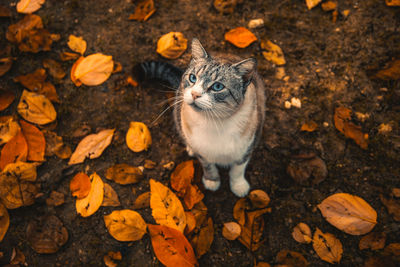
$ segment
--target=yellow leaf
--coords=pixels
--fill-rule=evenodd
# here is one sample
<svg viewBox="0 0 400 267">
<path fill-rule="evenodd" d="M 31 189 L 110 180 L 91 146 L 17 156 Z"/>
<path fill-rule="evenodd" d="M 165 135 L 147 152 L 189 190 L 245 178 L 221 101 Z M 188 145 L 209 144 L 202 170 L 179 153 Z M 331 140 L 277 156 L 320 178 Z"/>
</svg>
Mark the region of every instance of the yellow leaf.
<svg viewBox="0 0 400 267">
<path fill-rule="evenodd" d="M 305 0 L 306 2 L 307 8 L 310 10 L 319 4 L 322 0 Z"/>
<path fill-rule="evenodd" d="M 127 132 L 126 137 L 126 141 L 128 148 L 135 152 L 140 152 L 144 150 L 147 150 L 148 148 L 152 143 L 151 133 L 150 132 L 148 128 L 144 123 L 138 122 L 130 122 L 130 127 Z"/>
<path fill-rule="evenodd" d="M 8 212 L 4 205 L 1 202 L 0 204 L 0 242 L 2 241 L 8 229 L 10 221 Z"/>
<path fill-rule="evenodd" d="M 79 53 L 82 55 L 85 53 L 87 45 L 86 41 L 81 37 L 78 37 L 74 35 L 70 35 L 69 38 L 68 44 L 69 48 L 75 52 Z"/>
<path fill-rule="evenodd" d="M 277 45 L 268 40 L 262 40 L 261 43 L 261 48 L 263 49 L 262 53 L 265 59 L 277 65 L 284 65 L 286 62 L 281 48 Z"/>
<path fill-rule="evenodd" d="M 178 198 L 170 189 L 159 182 L 158 182 L 150 178 L 150 190 L 151 194 L 150 199 L 150 206 L 152 210 L 152 215 L 156 222 L 161 225 L 165 225 L 183 232 L 185 228 L 186 224 L 186 218 L 182 204 Z"/>
<path fill-rule="evenodd" d="M 16 9 L 17 7 L 17 12 L 22 13 L 29 14 L 27 13 L 32 13 L 36 11 L 41 8 L 41 5 L 44 4 L 45 0 L 20 0 L 17 4 Z"/>
<path fill-rule="evenodd" d="M 185 51 L 187 48 L 187 40 L 182 33 L 178 32 L 170 32 L 166 34 L 162 36 L 161 36 L 157 43 L 157 53 L 158 53 L 164 57 L 170 59 L 175 59 L 182 55 Z"/>
<path fill-rule="evenodd" d="M 43 95 L 31 92 L 24 90 L 21 97 L 17 108 L 20 115 L 27 121 L 41 125 L 47 124 L 55 121 L 57 114 L 50 100 Z"/>
<path fill-rule="evenodd" d="M 91 159 L 99 157 L 102 153 L 108 146 L 111 142 L 115 129 L 108 129 L 100 131 L 96 134 L 89 135 L 82 139 L 73 153 L 68 164 L 70 165 L 73 164 L 81 163 L 87 158 Z"/>
<path fill-rule="evenodd" d="M 322 233 L 322 231 L 318 228 L 317 228 L 314 234 L 313 241 L 313 247 L 316 252 L 321 259 L 328 262 L 334 264 L 334 263 L 338 263 L 340 262 L 343 251 L 342 245 L 340 241 L 333 235 L 329 233 Z"/>
<path fill-rule="evenodd" d="M 360 197 L 345 193 L 338 193 L 328 197 L 324 200 L 318 206 L 322 214 L 328 222 L 337 228 L 351 235 L 362 235 L 371 231 L 377 223 L 377 213 L 371 206 Z"/>
<path fill-rule="evenodd" d="M 4 117 L 0 117 L 0 145 L 6 143 L 14 137 L 20 131 L 20 127 L 18 123 L 14 120 L 12 116 L 2 116 Z"/>
<path fill-rule="evenodd" d="M 104 196 L 102 204 L 102 206 L 109 206 L 116 207 L 121 205 L 119 200 L 118 195 L 115 191 L 109 184 L 105 183 L 104 184 Z"/>
<path fill-rule="evenodd" d="M 302 243 L 310 243 L 312 240 L 311 230 L 307 224 L 303 223 L 300 223 L 294 227 L 292 234 L 292 236 L 297 242 Z"/>
<path fill-rule="evenodd" d="M 110 214 L 104 216 L 104 221 L 107 228 L 109 232 L 116 240 L 121 241 L 136 241 L 141 239 L 146 232 L 147 225 L 143 219 L 140 214 L 135 211 L 127 209 L 122 210 L 118 210 L 114 211 Z"/>
<path fill-rule="evenodd" d="M 244 48 L 248 46 L 252 43 L 256 41 L 257 41 L 257 37 L 249 30 L 243 27 L 238 27 L 236 28 L 231 30 L 226 33 L 225 34 L 225 40 L 240 48 Z"/>
<path fill-rule="evenodd" d="M 84 84 L 90 86 L 95 86 L 101 84 L 107 80 L 110 76 L 113 71 L 114 63 L 111 56 L 104 55 L 100 53 L 96 53 L 83 58 L 84 59 L 80 60 L 75 69 L 73 75 L 75 78 Z"/>
<path fill-rule="evenodd" d="M 142 180 L 143 176 L 143 174 L 142 170 L 138 167 L 133 166 L 126 164 L 117 164 L 107 169 L 106 174 L 106 178 L 115 182 L 123 185 L 137 183 Z"/>
<path fill-rule="evenodd" d="M 85 198 L 79 199 L 76 200 L 76 209 L 79 214 L 83 217 L 87 217 L 90 216 L 96 212 L 100 207 L 103 201 L 104 195 L 104 184 L 101 178 L 95 173 L 94 173 L 90 176 L 91 182 L 91 188 L 89 193 Z"/>
</svg>

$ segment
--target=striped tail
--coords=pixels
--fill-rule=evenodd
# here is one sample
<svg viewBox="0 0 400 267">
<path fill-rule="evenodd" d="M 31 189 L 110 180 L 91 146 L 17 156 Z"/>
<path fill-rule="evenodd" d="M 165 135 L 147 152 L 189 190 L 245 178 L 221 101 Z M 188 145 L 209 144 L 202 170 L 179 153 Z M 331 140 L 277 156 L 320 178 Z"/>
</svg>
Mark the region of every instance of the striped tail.
<svg viewBox="0 0 400 267">
<path fill-rule="evenodd" d="M 134 72 L 137 74 L 137 78 L 141 81 L 150 80 L 157 80 L 162 82 L 166 82 L 175 89 L 179 87 L 183 73 L 183 70 L 171 64 L 165 62 L 155 61 L 148 61 L 141 63 L 137 64 L 134 68 Z"/>
</svg>

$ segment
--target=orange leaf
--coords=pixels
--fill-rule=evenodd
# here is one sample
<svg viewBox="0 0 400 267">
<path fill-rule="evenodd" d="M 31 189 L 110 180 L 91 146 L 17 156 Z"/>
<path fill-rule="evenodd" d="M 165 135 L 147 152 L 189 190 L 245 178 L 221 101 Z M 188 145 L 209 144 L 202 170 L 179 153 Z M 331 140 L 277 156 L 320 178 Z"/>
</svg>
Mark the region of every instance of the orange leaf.
<svg viewBox="0 0 400 267">
<path fill-rule="evenodd" d="M 6 109 L 14 100 L 15 98 L 15 94 L 13 92 L 9 91 L 0 90 L 0 111 L 2 111 Z"/>
<path fill-rule="evenodd" d="M 129 16 L 129 20 L 145 21 L 156 11 L 153 0 L 143 0 L 139 2 L 136 7 L 134 13 Z"/>
<path fill-rule="evenodd" d="M 338 263 L 340 262 L 343 251 L 341 242 L 333 235 L 329 233 L 324 233 L 318 228 L 317 228 L 314 234 L 313 241 L 313 247 L 316 252 L 321 259 L 328 262 L 334 264 L 334 263 Z"/>
<path fill-rule="evenodd" d="M 234 240 L 238 238 L 240 236 L 241 232 L 241 227 L 238 223 L 234 222 L 226 222 L 228 223 L 224 223 L 222 234 L 226 239 L 230 240 Z"/>
<path fill-rule="evenodd" d="M 199 227 L 199 229 L 196 234 L 192 237 L 191 241 L 190 241 L 192 245 L 196 252 L 197 258 L 199 258 L 206 253 L 207 253 L 211 246 L 214 238 L 214 231 L 213 222 L 211 218 L 209 217 L 205 223 Z"/>
<path fill-rule="evenodd" d="M 10 221 L 8 212 L 4 205 L 1 202 L 0 204 L 0 242 L 2 241 L 4 237 L 7 232 L 9 225 Z"/>
<path fill-rule="evenodd" d="M 251 191 L 248 197 L 253 207 L 258 208 L 266 208 L 268 205 L 270 201 L 270 198 L 266 192 L 262 190 L 258 189 L 259 190 L 255 190 Z"/>
<path fill-rule="evenodd" d="M 85 53 L 87 45 L 86 41 L 81 37 L 78 37 L 74 35 L 70 35 L 69 38 L 68 44 L 69 48 L 75 52 L 79 53 L 82 55 Z"/>
<path fill-rule="evenodd" d="M 190 184 L 194 176 L 194 171 L 193 160 L 189 160 L 181 163 L 177 166 L 171 175 L 171 187 L 176 191 L 178 196 L 184 196 L 186 192 L 186 190 Z"/>
<path fill-rule="evenodd" d="M 21 20 L 16 23 L 9 26 L 6 35 L 7 40 L 8 40 L 13 43 L 20 43 L 30 34 L 31 30 L 35 29 L 39 29 L 43 28 L 43 25 L 41 17 L 33 14 L 28 14 L 30 15 L 27 15 Z"/>
<path fill-rule="evenodd" d="M 170 32 L 166 34 L 162 36 L 161 36 L 157 43 L 157 53 L 158 53 L 162 56 L 169 59 L 175 59 L 179 57 L 184 53 L 187 48 L 187 40 L 182 33 L 178 32 Z"/>
<path fill-rule="evenodd" d="M 263 243 L 262 236 L 264 228 L 264 220 L 262 215 L 268 211 L 268 209 L 262 209 L 253 211 L 249 212 L 246 212 L 245 222 L 242 228 L 241 234 L 238 239 L 245 246 L 252 251 L 256 251 Z"/>
<path fill-rule="evenodd" d="M 361 148 L 366 149 L 368 148 L 368 134 L 364 134 L 361 130 L 361 127 L 356 125 L 349 121 L 351 118 L 351 110 L 343 107 L 339 107 L 335 109 L 334 119 L 335 127 L 347 137 L 348 137 L 354 140 Z"/>
<path fill-rule="evenodd" d="M 77 64 L 74 70 L 73 77 L 78 80 L 84 84 L 90 86 L 94 86 L 99 85 L 106 81 L 110 76 L 113 71 L 114 63 L 111 56 L 104 55 L 100 53 L 96 53 L 82 58 Z"/>
<path fill-rule="evenodd" d="M 44 4 L 45 0 L 20 0 L 17 4 L 16 9 L 17 7 L 17 12 L 22 13 L 28 14 L 36 11 L 41 8 L 41 5 Z"/>
<path fill-rule="evenodd" d="M 319 125 L 315 122 L 313 121 L 309 121 L 307 122 L 302 125 L 300 130 L 303 131 L 312 132 L 316 130 L 318 126 Z"/>
<path fill-rule="evenodd" d="M 99 209 L 103 201 L 104 195 L 104 184 L 101 178 L 95 173 L 94 173 L 90 176 L 91 182 L 91 188 L 89 193 L 85 198 L 79 199 L 76 200 L 76 209 L 79 214 L 83 217 L 87 217 L 92 215 L 93 214 Z"/>
<path fill-rule="evenodd" d="M 60 63 L 52 59 L 47 59 L 43 60 L 43 66 L 48 70 L 50 75 L 56 79 L 58 79 L 59 80 L 64 78 L 66 74 Z"/>
<path fill-rule="evenodd" d="M 297 242 L 302 243 L 309 243 L 312 241 L 311 230 L 307 224 L 303 223 L 300 223 L 294 227 L 292 234 L 292 236 Z"/>
<path fill-rule="evenodd" d="M 81 55 L 77 53 L 67 52 L 62 52 L 58 55 L 60 56 L 60 60 L 63 61 L 68 61 L 78 59 Z"/>
<path fill-rule="evenodd" d="M 122 210 L 115 210 L 110 214 L 104 216 L 104 221 L 107 228 L 109 232 L 116 240 L 121 241 L 136 241 L 141 239 L 146 232 L 147 227 L 145 222 L 142 217 L 138 212 L 127 209 Z"/>
<path fill-rule="evenodd" d="M 148 224 L 148 228 L 151 239 L 154 252 L 161 263 L 168 267 L 185 267 L 198 266 L 198 264 L 192 247 L 184 235 L 179 231 L 169 227 L 160 225 L 156 225 Z"/>
<path fill-rule="evenodd" d="M 186 236 L 192 232 L 195 229 L 196 225 L 196 219 L 194 215 L 191 211 L 185 211 L 186 220 L 187 224 L 184 233 Z"/>
<path fill-rule="evenodd" d="M 322 0 L 305 0 L 306 2 L 307 8 L 310 10 L 319 4 Z"/>
<path fill-rule="evenodd" d="M 33 125 L 22 120 L 20 120 L 20 124 L 22 129 L 23 134 L 26 140 L 28 147 L 28 151 L 27 160 L 30 161 L 44 161 L 45 150 L 46 144 L 45 140 L 44 135 L 38 128 Z"/>
<path fill-rule="evenodd" d="M 197 185 L 192 185 L 190 184 L 187 189 L 184 198 L 184 202 L 186 206 L 188 209 L 192 209 L 194 205 L 201 201 L 204 197 L 204 195 L 198 187 Z"/>
<path fill-rule="evenodd" d="M 19 122 L 16 122 L 12 116 L 3 116 L 1 117 L 0 118 L 0 145 L 6 143 L 14 137 L 20 131 L 20 127 L 18 123 Z"/>
<path fill-rule="evenodd" d="M 247 29 L 243 27 L 238 27 L 236 28 L 231 30 L 226 33 L 225 34 L 225 40 L 240 48 L 244 48 L 248 46 L 252 43 L 256 41 L 257 41 L 257 37 L 250 31 Z"/>
<path fill-rule="evenodd" d="M 77 67 L 84 59 L 84 57 L 82 56 L 78 58 L 75 62 L 71 68 L 70 75 L 72 81 L 75 85 L 79 87 L 80 86 L 82 85 L 82 82 L 76 78 L 78 77 L 75 76 L 75 72 Z"/>
<path fill-rule="evenodd" d="M 148 148 L 152 143 L 151 133 L 150 132 L 148 128 L 144 123 L 140 122 L 131 122 L 128 130 L 126 136 L 126 142 L 129 149 L 135 152 L 140 152 L 144 150 L 147 150 Z"/>
<path fill-rule="evenodd" d="M 20 130 L 17 135 L 11 139 L 8 143 L 5 144 L 1 151 L 0 162 L 0 169 L 4 169 L 4 168 L 7 164 L 12 163 L 19 161 L 26 161 L 28 152 L 28 146 L 24 136 L 22 132 Z"/>
<path fill-rule="evenodd" d="M 235 204 L 233 210 L 233 217 L 237 220 L 239 224 L 243 226 L 245 223 L 245 210 L 247 205 L 247 201 L 246 198 L 240 198 Z"/>
<path fill-rule="evenodd" d="M 72 194 L 72 196 L 76 196 L 78 199 L 85 198 L 89 193 L 91 188 L 91 184 L 89 176 L 84 173 L 77 173 L 72 179 L 70 182 L 70 190 Z"/>
<path fill-rule="evenodd" d="M 262 40 L 260 45 L 263 50 L 262 53 L 265 59 L 277 65 L 282 65 L 286 64 L 286 62 L 282 49 L 277 45 L 268 40 Z"/>
<path fill-rule="evenodd" d="M 142 170 L 138 167 L 136 167 L 126 164 L 122 163 L 124 164 L 117 164 L 107 169 L 106 174 L 106 178 L 115 182 L 123 185 L 137 183 L 142 180 L 143 176 L 143 174 Z"/>
<path fill-rule="evenodd" d="M 39 68 L 33 72 L 25 75 L 21 75 L 14 78 L 14 81 L 20 82 L 22 85 L 31 91 L 35 92 L 39 92 L 42 87 L 42 85 L 46 78 L 47 77 L 45 69 L 41 68 Z"/>
</svg>

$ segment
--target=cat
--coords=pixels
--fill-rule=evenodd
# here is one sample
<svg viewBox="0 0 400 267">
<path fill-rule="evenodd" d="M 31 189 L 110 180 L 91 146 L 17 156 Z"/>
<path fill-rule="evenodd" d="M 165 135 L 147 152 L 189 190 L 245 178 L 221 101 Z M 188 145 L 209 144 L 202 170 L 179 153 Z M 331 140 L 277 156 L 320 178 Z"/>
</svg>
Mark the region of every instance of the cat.
<svg viewBox="0 0 400 267">
<path fill-rule="evenodd" d="M 231 190 L 237 197 L 243 197 L 247 195 L 250 189 L 250 185 L 245 177 L 245 171 L 253 150 L 261 135 L 264 120 L 265 90 L 264 84 L 256 69 L 256 60 L 252 58 L 242 60 L 236 55 L 219 55 L 209 54 L 203 47 L 198 39 L 193 39 L 191 45 L 192 57 L 187 69 L 183 71 L 167 63 L 157 62 L 148 62 L 140 64 L 142 75 L 149 78 L 158 78 L 168 82 L 173 86 L 177 86 L 176 100 L 174 108 L 174 116 L 176 127 L 185 144 L 189 155 L 197 157 L 203 168 L 203 175 L 202 180 L 205 188 L 212 191 L 218 190 L 221 182 L 217 166 L 229 167 L 230 185 Z"/>
</svg>

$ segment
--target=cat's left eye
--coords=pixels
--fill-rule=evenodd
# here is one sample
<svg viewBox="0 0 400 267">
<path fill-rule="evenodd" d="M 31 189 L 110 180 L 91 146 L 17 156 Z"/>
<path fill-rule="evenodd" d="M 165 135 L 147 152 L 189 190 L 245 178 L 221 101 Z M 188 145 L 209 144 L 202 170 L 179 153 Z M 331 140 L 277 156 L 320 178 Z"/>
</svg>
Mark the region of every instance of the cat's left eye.
<svg viewBox="0 0 400 267">
<path fill-rule="evenodd" d="M 196 76 L 194 74 L 190 74 L 189 77 L 189 81 L 193 83 L 195 83 L 197 80 Z"/>
<path fill-rule="evenodd" d="M 220 91 L 226 87 L 221 83 L 219 82 L 215 82 L 211 87 L 212 90 L 216 91 Z"/>
</svg>

